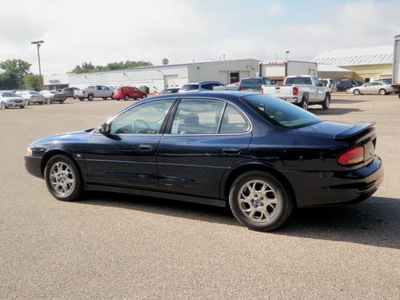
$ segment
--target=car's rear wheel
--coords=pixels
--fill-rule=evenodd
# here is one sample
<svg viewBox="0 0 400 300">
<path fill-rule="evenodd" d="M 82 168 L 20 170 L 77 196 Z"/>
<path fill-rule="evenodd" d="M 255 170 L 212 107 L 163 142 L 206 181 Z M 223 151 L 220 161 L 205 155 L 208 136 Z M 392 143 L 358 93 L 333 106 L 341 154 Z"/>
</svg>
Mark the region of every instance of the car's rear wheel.
<svg viewBox="0 0 400 300">
<path fill-rule="evenodd" d="M 93 95 L 89 95 L 88 97 L 88 101 L 93 101 L 94 97 Z"/>
<path fill-rule="evenodd" d="M 80 102 L 81 101 L 84 101 L 84 98 L 83 97 L 79 97 Z"/>
<path fill-rule="evenodd" d="M 385 89 L 380 89 L 379 92 L 380 95 L 386 95 L 387 93 Z"/>
<path fill-rule="evenodd" d="M 322 108 L 325 110 L 329 108 L 331 100 L 331 97 L 329 93 L 327 93 L 324 100 L 322 104 Z"/>
<path fill-rule="evenodd" d="M 103 97 L 103 100 L 107 100 L 107 97 Z"/>
<path fill-rule="evenodd" d="M 22 110 L 25 106 L 26 105 L 20 105 L 20 107 Z"/>
<path fill-rule="evenodd" d="M 236 179 L 231 188 L 229 196 L 229 202 L 231 210 L 233 214 L 239 222 L 251 229 L 261 231 L 267 231 L 275 229 L 283 224 L 289 217 L 293 209 L 293 200 L 286 188 L 280 181 L 269 173 L 258 171 L 252 171 L 241 175 Z"/>
<path fill-rule="evenodd" d="M 7 107 L 4 101 L 3 100 L 0 104 L 1 109 L 6 109 Z"/>
<path fill-rule="evenodd" d="M 45 178 L 48 189 L 53 196 L 59 200 L 67 201 L 71 201 L 76 199 L 82 194 L 83 190 L 83 182 L 79 170 L 76 166 L 74 162 L 68 157 L 64 155 L 55 155 L 47 162 L 45 170 Z"/>
<path fill-rule="evenodd" d="M 25 99 L 25 106 L 31 105 L 30 104 L 28 99 Z"/>
<path fill-rule="evenodd" d="M 50 98 L 48 99 L 47 100 L 47 104 L 51 104 L 52 102 Z"/>
<path fill-rule="evenodd" d="M 124 98 L 125 101 L 128 101 L 129 99 L 129 95 L 125 95 Z"/>
<path fill-rule="evenodd" d="M 353 91 L 354 96 L 355 95 L 360 95 L 360 90 L 356 89 Z"/>
<path fill-rule="evenodd" d="M 308 100 L 306 96 L 303 96 L 302 100 L 299 105 L 299 106 L 305 110 L 308 110 Z"/>
</svg>

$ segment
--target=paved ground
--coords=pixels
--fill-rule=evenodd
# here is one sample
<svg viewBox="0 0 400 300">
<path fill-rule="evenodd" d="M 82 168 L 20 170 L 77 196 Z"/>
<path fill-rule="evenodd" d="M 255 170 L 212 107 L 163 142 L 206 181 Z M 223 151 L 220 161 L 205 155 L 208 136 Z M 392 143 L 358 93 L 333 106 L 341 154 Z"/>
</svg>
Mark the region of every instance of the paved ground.
<svg viewBox="0 0 400 300">
<path fill-rule="evenodd" d="M 396 96 L 357 96 L 334 93 L 331 109 L 325 112 L 319 107 L 311 107 L 311 111 L 327 119 L 355 123 L 362 121 L 376 121 L 378 136 L 377 152 L 383 159 L 386 171 L 384 184 L 372 198 L 358 205 L 298 210 L 284 227 L 272 233 L 262 233 L 251 231 L 239 225 L 232 215 L 224 209 L 141 197 L 109 194 L 92 194 L 80 201 L 71 203 L 57 201 L 47 192 L 44 181 L 28 175 L 24 168 L 23 158 L 27 146 L 34 140 L 57 133 L 95 127 L 132 102 L 100 100 L 82 102 L 69 99 L 63 104 L 32 106 L 22 109 L 0 110 L 0 239 L 0 299 L 400 299 L 400 160 L 400 99 Z"/>
</svg>

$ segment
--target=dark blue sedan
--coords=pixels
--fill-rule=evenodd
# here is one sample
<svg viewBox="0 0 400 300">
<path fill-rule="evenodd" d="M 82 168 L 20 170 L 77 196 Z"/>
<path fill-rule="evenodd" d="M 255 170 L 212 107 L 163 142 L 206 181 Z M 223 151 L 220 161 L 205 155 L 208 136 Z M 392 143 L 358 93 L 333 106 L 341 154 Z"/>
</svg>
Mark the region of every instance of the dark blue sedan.
<svg viewBox="0 0 400 300">
<path fill-rule="evenodd" d="M 251 229 L 265 231 L 275 229 L 286 221 L 294 207 L 306 207 L 362 201 L 372 195 L 382 182 L 384 172 L 380 158 L 375 155 L 376 133 L 373 123 L 360 123 L 355 125 L 326 121 L 296 106 L 265 95 L 235 92 L 206 92 L 166 95 L 142 100 L 124 110 L 97 128 L 80 132 L 62 134 L 39 140 L 30 145 L 25 160 L 26 169 L 33 175 L 45 179 L 49 191 L 56 199 L 69 201 L 77 199 L 85 191 L 101 191 L 125 193 L 187 201 L 219 206 L 228 206 L 238 221 Z"/>
</svg>

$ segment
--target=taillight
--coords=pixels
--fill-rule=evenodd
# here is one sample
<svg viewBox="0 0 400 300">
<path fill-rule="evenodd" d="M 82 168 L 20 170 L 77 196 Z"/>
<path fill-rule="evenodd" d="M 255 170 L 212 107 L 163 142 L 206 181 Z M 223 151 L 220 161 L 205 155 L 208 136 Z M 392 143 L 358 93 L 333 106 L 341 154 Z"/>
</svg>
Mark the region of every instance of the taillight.
<svg viewBox="0 0 400 300">
<path fill-rule="evenodd" d="M 331 84 L 330 85 L 329 83 L 328 88 L 331 88 Z"/>
<path fill-rule="evenodd" d="M 85 95 L 85 91 L 82 91 L 82 94 Z"/>
<path fill-rule="evenodd" d="M 298 91 L 299 92 L 297 87 L 293 87 L 293 95 L 298 95 Z"/>
<path fill-rule="evenodd" d="M 240 88 L 240 89 L 237 90 L 243 92 L 243 91 L 244 90 Z"/>
<path fill-rule="evenodd" d="M 347 151 L 340 155 L 337 160 L 338 164 L 345 166 L 349 165 L 353 165 L 362 162 L 364 159 L 364 149 L 362 146 L 358 146 Z"/>
</svg>

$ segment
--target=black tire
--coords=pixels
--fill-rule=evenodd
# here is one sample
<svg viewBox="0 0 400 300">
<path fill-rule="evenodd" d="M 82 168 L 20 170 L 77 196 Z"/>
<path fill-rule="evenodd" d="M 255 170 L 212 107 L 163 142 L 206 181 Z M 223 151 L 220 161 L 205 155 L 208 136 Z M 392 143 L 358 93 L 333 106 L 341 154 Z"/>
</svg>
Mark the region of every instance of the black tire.
<svg viewBox="0 0 400 300">
<path fill-rule="evenodd" d="M 379 92 L 380 95 L 386 95 L 387 93 L 385 89 L 380 89 Z"/>
<path fill-rule="evenodd" d="M 88 97 L 88 101 L 93 101 L 94 97 L 93 95 L 89 95 Z"/>
<path fill-rule="evenodd" d="M 331 97 L 329 93 L 327 93 L 324 100 L 322 104 L 322 108 L 325 110 L 329 109 L 330 104 L 331 100 Z"/>
<path fill-rule="evenodd" d="M 62 104 L 65 102 L 63 101 L 58 102 L 61 104 Z"/>
<path fill-rule="evenodd" d="M 360 90 L 359 89 L 355 89 L 353 92 L 354 95 L 360 95 Z"/>
<path fill-rule="evenodd" d="M 20 108 L 22 109 L 26 106 L 23 105 L 21 105 Z"/>
<path fill-rule="evenodd" d="M 302 100 L 299 104 L 299 106 L 305 110 L 308 110 L 308 98 L 307 96 L 303 96 Z"/>
<path fill-rule="evenodd" d="M 107 100 L 107 97 L 103 97 L 103 100 Z"/>
<path fill-rule="evenodd" d="M 79 97 L 80 102 L 81 101 L 84 101 L 84 98 L 83 97 Z"/>
<path fill-rule="evenodd" d="M 51 157 L 47 163 L 44 174 L 47 187 L 50 192 L 56 199 L 64 201 L 72 201 L 78 198 L 82 194 L 83 190 L 83 181 L 79 170 L 75 163 L 68 157 L 64 155 L 56 155 Z"/>
<path fill-rule="evenodd" d="M 240 175 L 234 182 L 231 188 L 229 196 L 229 203 L 232 213 L 238 221 L 250 229 L 260 231 L 269 231 L 277 228 L 283 224 L 289 217 L 293 209 L 293 200 L 286 188 L 277 178 L 268 173 L 259 171 L 253 171 Z"/>
<path fill-rule="evenodd" d="M 25 99 L 25 106 L 31 105 L 30 104 L 30 103 L 28 99 Z"/>
<path fill-rule="evenodd" d="M 46 100 L 48 101 L 45 103 L 49 104 L 52 104 L 52 102 L 50 98 Z"/>
<path fill-rule="evenodd" d="M 44 102 L 39 102 L 39 105 L 43 105 Z"/>
<path fill-rule="evenodd" d="M 124 98 L 125 101 L 128 101 L 129 99 L 129 95 L 125 95 Z"/>
<path fill-rule="evenodd" d="M 147 95 L 143 94 L 145 95 L 142 95 L 141 99 L 143 99 L 147 98 Z"/>
</svg>

